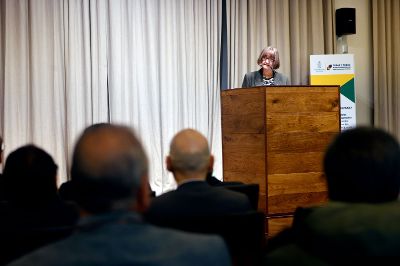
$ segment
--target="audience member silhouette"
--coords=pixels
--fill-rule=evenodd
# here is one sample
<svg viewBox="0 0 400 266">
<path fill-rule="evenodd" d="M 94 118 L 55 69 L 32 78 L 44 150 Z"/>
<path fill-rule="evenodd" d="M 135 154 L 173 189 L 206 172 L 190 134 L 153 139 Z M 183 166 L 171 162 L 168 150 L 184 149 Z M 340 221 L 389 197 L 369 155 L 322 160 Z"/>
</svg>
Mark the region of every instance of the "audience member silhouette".
<svg viewBox="0 0 400 266">
<path fill-rule="evenodd" d="M 394 137 L 380 129 L 365 127 L 359 127 L 340 133 L 327 149 L 324 159 L 324 166 L 328 187 L 329 202 L 324 206 L 308 208 L 298 208 L 295 214 L 292 228 L 283 232 L 271 241 L 272 247 L 267 257 L 267 265 L 310 264 L 342 264 L 351 261 L 357 263 L 367 262 L 376 257 L 381 264 L 386 256 L 392 257 L 399 256 L 398 249 L 400 242 L 400 206 L 398 200 L 400 184 L 400 146 Z"/>
<path fill-rule="evenodd" d="M 265 234 L 264 227 L 264 214 L 255 212 L 248 198 L 245 194 L 229 190 L 222 186 L 217 187 L 209 185 L 206 181 L 206 176 L 211 170 L 213 166 L 213 157 L 210 153 L 207 140 L 202 134 L 192 129 L 185 129 L 175 135 L 170 144 L 170 152 L 166 159 L 167 169 L 172 172 L 178 185 L 178 189 L 166 193 L 153 199 L 152 203 L 146 215 L 148 221 L 161 226 L 174 228 L 186 231 L 213 234 L 217 234 L 223 237 L 229 248 L 230 254 L 234 265 L 252 265 L 258 263 L 260 251 L 263 247 Z"/>
<path fill-rule="evenodd" d="M 324 158 L 324 170 L 327 177 L 328 191 L 329 200 L 348 202 L 378 203 L 392 201 L 398 198 L 400 186 L 400 149 L 397 140 L 389 134 L 382 130 L 373 128 L 361 127 L 345 131 L 337 137 L 329 147 Z"/>
<path fill-rule="evenodd" d="M 140 213 L 146 209 L 149 203 L 148 182 L 147 178 L 148 168 L 147 158 L 141 144 L 129 128 L 122 126 L 107 124 L 99 124 L 86 129 L 76 144 L 72 160 L 71 179 L 78 196 L 76 200 L 82 209 L 82 215 L 77 232 L 68 238 L 37 251 L 17 261 L 13 265 L 167 265 L 228 265 L 230 261 L 226 246 L 219 237 L 185 233 L 156 227 L 143 222 Z"/>
<path fill-rule="evenodd" d="M 214 158 L 210 153 L 207 140 L 202 134 L 195 130 L 191 129 L 185 129 L 175 135 L 170 144 L 170 152 L 166 159 L 167 169 L 172 172 L 178 185 L 177 189 L 163 194 L 155 198 L 152 202 L 146 216 L 149 221 L 157 222 L 164 217 L 169 217 L 211 215 L 217 215 L 250 211 L 252 208 L 248 199 L 245 195 L 219 187 L 210 186 L 205 180 L 208 172 L 212 169 Z"/>
<path fill-rule="evenodd" d="M 10 153 L 5 164 L 3 178 L 3 184 L 5 201 L 0 210 L 0 230 L 1 234 L 0 243 L 0 263 L 5 263 L 41 246 L 67 236 L 72 232 L 72 229 L 77 220 L 79 215 L 78 210 L 75 205 L 67 204 L 61 201 L 58 196 L 56 183 L 57 171 L 57 167 L 50 155 L 43 150 L 33 145 L 26 145 Z"/>
</svg>

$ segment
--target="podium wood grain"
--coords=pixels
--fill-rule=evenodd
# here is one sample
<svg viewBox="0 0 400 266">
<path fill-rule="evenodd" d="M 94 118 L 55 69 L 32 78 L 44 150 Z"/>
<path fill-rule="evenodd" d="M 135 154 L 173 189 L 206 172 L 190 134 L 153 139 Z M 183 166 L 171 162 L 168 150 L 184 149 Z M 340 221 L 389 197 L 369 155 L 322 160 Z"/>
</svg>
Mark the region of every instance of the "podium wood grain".
<svg viewBox="0 0 400 266">
<path fill-rule="evenodd" d="M 288 226 L 291 221 L 290 216 L 298 206 L 304 206 L 322 203 L 327 200 L 326 180 L 323 173 L 322 162 L 325 150 L 332 139 L 340 130 L 340 123 L 339 86 L 292 86 L 288 87 L 279 86 L 275 87 L 263 87 L 229 90 L 221 92 L 224 181 L 241 181 L 247 183 L 258 183 L 260 187 L 259 209 L 266 213 L 268 229 L 266 233 L 273 234 L 279 231 L 279 227 Z"/>
</svg>

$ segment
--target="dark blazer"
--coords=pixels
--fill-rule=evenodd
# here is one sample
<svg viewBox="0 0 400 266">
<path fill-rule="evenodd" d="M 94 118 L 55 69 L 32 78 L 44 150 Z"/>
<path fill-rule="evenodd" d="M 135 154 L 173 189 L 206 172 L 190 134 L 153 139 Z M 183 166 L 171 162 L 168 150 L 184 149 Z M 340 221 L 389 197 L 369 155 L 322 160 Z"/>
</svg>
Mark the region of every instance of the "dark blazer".
<svg viewBox="0 0 400 266">
<path fill-rule="evenodd" d="M 244 194 L 226 189 L 222 187 L 214 187 L 203 181 L 192 181 L 179 186 L 176 190 L 168 192 L 155 198 L 154 198 L 146 215 L 149 220 L 156 219 L 160 217 L 173 216 L 194 216 L 217 215 L 244 212 L 252 210 L 252 207 L 248 199 Z"/>
<path fill-rule="evenodd" d="M 10 203 L 3 203 L 0 208 L 0 251 L 0 266 L 12 260 L 30 252 L 35 249 L 66 237 L 72 233 L 75 225 L 77 223 L 79 216 L 78 208 L 73 204 L 63 202 L 57 197 L 44 203 L 32 201 L 21 205 Z"/>
<path fill-rule="evenodd" d="M 263 81 L 262 69 L 259 70 L 245 74 L 242 85 L 243 88 L 249 87 L 264 86 Z M 275 71 L 274 78 L 274 84 L 277 85 L 290 85 L 290 82 L 287 76 Z"/>
<path fill-rule="evenodd" d="M 211 174 L 209 174 L 211 173 L 207 174 L 206 181 L 209 185 L 214 186 L 221 186 L 234 185 L 238 185 L 243 184 L 243 182 L 235 181 L 231 181 L 225 182 L 227 181 L 222 181 L 218 179 Z"/>
<path fill-rule="evenodd" d="M 231 265 L 228 251 L 223 241 L 220 237 L 181 232 L 176 230 L 160 228 L 144 223 L 138 214 L 131 212 L 115 212 L 83 218 L 79 224 L 79 230 L 70 237 L 47 246 L 32 253 L 14 262 L 9 265 L 58 265 L 62 266 L 81 265 L 145 265 L 154 266 L 161 265 L 165 266 L 202 265 Z"/>
<path fill-rule="evenodd" d="M 357 265 L 370 264 L 372 258 L 376 258 L 379 265 L 388 265 L 384 259 L 394 259 L 397 263 L 391 261 L 391 265 L 398 264 L 400 260 L 398 249 L 400 245 L 400 205 L 398 201 L 378 204 L 354 203 L 348 203 L 331 201 L 320 207 L 298 208 L 295 213 L 291 231 L 285 233 L 286 237 L 281 239 L 274 249 L 268 252 L 266 265 L 316 265 L 317 260 L 326 265 L 345 265 L 350 261 Z M 276 242 L 272 239 L 268 244 Z M 277 237 L 283 236 L 281 232 Z"/>
</svg>

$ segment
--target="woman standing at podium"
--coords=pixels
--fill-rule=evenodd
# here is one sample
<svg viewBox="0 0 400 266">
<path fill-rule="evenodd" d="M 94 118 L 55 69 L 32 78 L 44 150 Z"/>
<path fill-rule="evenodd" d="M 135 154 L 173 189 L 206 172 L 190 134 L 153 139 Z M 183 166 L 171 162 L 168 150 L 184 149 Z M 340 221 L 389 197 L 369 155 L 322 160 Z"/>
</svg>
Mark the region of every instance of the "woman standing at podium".
<svg viewBox="0 0 400 266">
<path fill-rule="evenodd" d="M 269 46 L 263 49 L 258 57 L 257 64 L 262 68 L 257 71 L 246 73 L 243 80 L 242 87 L 268 86 L 281 85 L 290 85 L 289 79 L 284 75 L 276 71 L 280 67 L 279 53 L 277 49 Z"/>
</svg>

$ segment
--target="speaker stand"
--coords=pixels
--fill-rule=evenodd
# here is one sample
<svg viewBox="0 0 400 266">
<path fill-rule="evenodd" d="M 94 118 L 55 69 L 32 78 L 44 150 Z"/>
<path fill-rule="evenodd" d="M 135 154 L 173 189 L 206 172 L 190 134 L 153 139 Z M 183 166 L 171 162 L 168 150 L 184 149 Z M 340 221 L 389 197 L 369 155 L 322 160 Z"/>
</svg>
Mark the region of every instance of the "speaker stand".
<svg viewBox="0 0 400 266">
<path fill-rule="evenodd" d="M 337 36 L 337 49 L 339 54 L 347 54 L 348 52 L 347 35 Z"/>
</svg>

